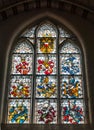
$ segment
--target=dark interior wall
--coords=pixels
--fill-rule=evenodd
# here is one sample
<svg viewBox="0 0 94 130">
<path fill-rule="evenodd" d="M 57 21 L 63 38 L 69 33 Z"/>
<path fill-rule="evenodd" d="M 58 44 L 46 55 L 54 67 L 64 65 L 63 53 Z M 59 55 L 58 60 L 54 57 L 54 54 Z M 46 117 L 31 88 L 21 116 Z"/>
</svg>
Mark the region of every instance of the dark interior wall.
<svg viewBox="0 0 94 130">
<path fill-rule="evenodd" d="M 5 122 L 4 118 L 3 113 L 7 112 L 5 111 L 7 106 L 7 100 L 6 96 L 7 90 L 6 88 L 8 87 L 7 82 L 7 75 L 8 63 L 9 53 L 14 43 L 15 45 L 15 41 L 17 37 L 21 32 L 22 30 L 31 24 L 31 26 L 32 26 L 40 22 L 41 20 L 41 22 L 46 19 L 51 20 L 54 22 L 62 25 L 62 24 L 71 30 L 77 37 L 82 47 L 84 55 L 85 68 L 86 76 L 86 82 L 85 86 L 84 86 L 87 91 L 87 99 L 89 102 L 87 112 L 89 109 L 89 124 L 93 126 L 94 119 L 93 114 L 94 116 L 94 96 L 93 98 L 94 92 L 94 88 L 93 84 L 94 76 L 93 77 L 94 71 L 93 67 L 94 65 L 94 57 L 93 59 L 94 53 L 94 30 L 94 24 L 93 24 L 89 21 L 87 21 L 79 16 L 74 15 L 67 12 L 62 12 L 58 10 L 50 9 L 49 10 L 45 9 L 39 9 L 41 10 L 36 9 L 31 12 L 24 12 L 17 15 L 11 17 L 6 20 L 1 22 L 0 25 L 0 87 L 1 85 L 0 90 L 0 105 L 0 122 L 3 123 Z M 87 129 L 89 128 L 88 126 Z"/>
</svg>

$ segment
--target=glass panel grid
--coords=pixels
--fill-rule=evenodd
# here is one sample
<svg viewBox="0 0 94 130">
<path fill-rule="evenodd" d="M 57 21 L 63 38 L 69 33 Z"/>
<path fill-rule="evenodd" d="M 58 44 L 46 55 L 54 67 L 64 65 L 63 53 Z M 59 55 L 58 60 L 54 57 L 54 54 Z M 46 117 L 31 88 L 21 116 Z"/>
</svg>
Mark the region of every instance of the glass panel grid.
<svg viewBox="0 0 94 130">
<path fill-rule="evenodd" d="M 8 117 L 7 122 L 11 124 L 17 124 L 30 123 L 31 117 L 30 110 L 31 100 L 31 96 L 32 80 L 32 76 L 28 75 L 31 74 L 32 74 L 32 70 L 33 56 L 32 46 L 31 46 L 25 41 L 21 41 L 20 40 L 19 45 L 17 45 L 12 54 L 11 69 L 10 77 L 9 88 L 8 111 Z"/>
<path fill-rule="evenodd" d="M 41 124 L 57 124 L 61 120 L 62 125 L 63 124 L 83 124 L 85 116 L 84 115 L 84 103 L 82 85 L 82 77 L 81 58 L 79 49 L 70 42 L 69 41 L 61 47 L 59 52 L 57 52 L 57 46 L 57 35 L 58 37 L 57 32 L 55 28 L 50 24 L 44 24 L 37 29 L 37 36 L 36 43 L 37 41 L 36 49 L 33 51 L 36 51 L 36 55 L 34 61 L 36 65 L 35 68 L 34 73 L 34 75 L 32 70 L 33 62 L 33 53 L 32 46 L 27 43 L 27 41 L 19 42 L 19 45 L 17 45 L 12 55 L 12 64 L 10 84 L 9 94 L 8 113 L 8 123 L 20 124 L 27 123 L 33 123 L 29 121 L 32 121 L 34 118 L 34 123 Z M 33 28 L 25 31 L 21 36 L 27 37 L 27 39 L 34 43 L 35 39 L 35 27 Z M 59 41 L 60 43 L 65 41 L 66 39 L 71 37 L 71 34 L 68 34 L 63 28 L 59 28 Z M 34 109 L 33 111 L 35 116 L 31 116 L 30 108 Z M 31 107 L 31 96 L 34 98 L 33 104 Z M 61 117 L 59 121 L 58 121 L 57 117 Z M 31 90 L 32 92 L 35 95 L 31 95 Z M 57 112 L 57 105 L 60 105 L 59 106 Z M 61 59 L 59 63 L 57 63 L 59 59 Z M 60 104 L 57 104 L 57 102 L 61 102 Z M 59 76 L 60 79 L 56 78 Z M 32 80 L 33 76 L 35 78 Z M 59 116 L 60 112 L 61 110 L 61 116 L 60 114 Z M 59 68 L 57 65 L 59 64 Z M 59 80 L 61 81 L 57 81 L 57 79 Z M 60 75 L 59 73 L 60 70 Z M 34 82 L 33 84 L 31 83 Z"/>
<path fill-rule="evenodd" d="M 66 43 L 66 44 L 61 47 L 60 54 L 60 85 L 61 91 L 60 89 L 61 101 L 61 122 L 64 124 L 84 124 L 84 100 L 83 91 L 82 74 L 81 61 L 81 57 L 79 49 L 75 46 L 69 42 Z"/>
<path fill-rule="evenodd" d="M 54 76 L 58 73 L 57 72 L 56 66 L 57 68 L 56 61 L 56 52 L 57 54 L 56 47 L 56 31 L 54 27 L 52 25 L 48 24 L 43 24 L 39 29 L 37 35 L 37 53 L 36 62 L 37 60 L 36 69 L 36 84 L 35 101 L 35 120 L 34 122 L 38 124 L 56 124 L 57 122 L 57 76 Z"/>
</svg>

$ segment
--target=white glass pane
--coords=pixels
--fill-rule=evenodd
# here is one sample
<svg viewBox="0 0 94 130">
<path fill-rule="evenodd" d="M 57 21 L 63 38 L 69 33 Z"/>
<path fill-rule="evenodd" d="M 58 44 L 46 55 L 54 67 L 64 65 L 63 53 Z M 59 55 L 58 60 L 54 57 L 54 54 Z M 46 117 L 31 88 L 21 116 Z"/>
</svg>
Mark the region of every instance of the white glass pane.
<svg viewBox="0 0 94 130">
<path fill-rule="evenodd" d="M 79 49 L 74 45 L 69 42 L 68 41 L 65 45 L 64 44 L 60 50 L 60 53 L 80 53 Z"/>
<path fill-rule="evenodd" d="M 37 27 L 33 27 L 33 28 L 28 29 L 20 36 L 29 37 L 34 37 L 35 32 L 35 28 Z"/>
<path fill-rule="evenodd" d="M 52 25 L 49 24 L 45 24 L 43 25 L 39 28 L 37 36 L 40 37 L 56 37 L 56 32 Z"/>
<path fill-rule="evenodd" d="M 33 53 L 32 48 L 32 46 L 28 45 L 26 41 L 21 41 L 23 42 L 18 42 L 18 44 L 13 52 L 16 53 Z"/>
</svg>

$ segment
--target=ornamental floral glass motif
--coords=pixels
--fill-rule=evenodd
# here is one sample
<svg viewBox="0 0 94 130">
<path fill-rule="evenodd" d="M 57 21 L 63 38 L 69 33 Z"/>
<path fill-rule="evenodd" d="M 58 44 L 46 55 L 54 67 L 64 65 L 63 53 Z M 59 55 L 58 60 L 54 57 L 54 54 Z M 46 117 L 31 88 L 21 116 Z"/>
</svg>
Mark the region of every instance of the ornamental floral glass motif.
<svg viewBox="0 0 94 130">
<path fill-rule="evenodd" d="M 56 27 L 49 23 L 45 23 L 41 25 L 33 27 L 28 29 L 20 35 L 20 40 L 18 41 L 16 46 L 12 52 L 11 63 L 9 86 L 8 103 L 8 117 L 7 122 L 13 124 L 13 123 L 18 124 L 28 123 L 33 124 L 33 123 L 40 124 L 55 124 L 59 123 L 66 124 L 83 124 L 85 119 L 84 103 L 83 82 L 83 75 L 81 54 L 80 49 L 76 46 L 74 41 L 72 40 L 73 34 L 67 32 L 64 28 L 60 27 Z"/>
</svg>

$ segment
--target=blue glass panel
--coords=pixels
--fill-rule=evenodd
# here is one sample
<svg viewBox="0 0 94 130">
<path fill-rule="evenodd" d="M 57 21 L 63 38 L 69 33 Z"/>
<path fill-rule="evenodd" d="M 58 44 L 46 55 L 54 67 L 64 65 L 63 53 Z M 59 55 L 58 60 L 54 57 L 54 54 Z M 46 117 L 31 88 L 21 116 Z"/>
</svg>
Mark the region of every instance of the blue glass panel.
<svg viewBox="0 0 94 130">
<path fill-rule="evenodd" d="M 61 74 L 64 74 L 67 75 L 65 74 L 70 75 L 77 75 L 81 74 L 81 66 L 80 59 L 80 55 L 74 54 L 62 54 L 60 57 L 60 64 L 61 64 L 60 68 L 61 72 L 60 70 Z"/>
<path fill-rule="evenodd" d="M 30 100 L 26 99 L 18 99 L 20 100 L 16 99 L 9 99 L 8 108 L 8 123 L 15 123 L 19 124 L 28 123 L 30 122 Z"/>
</svg>

